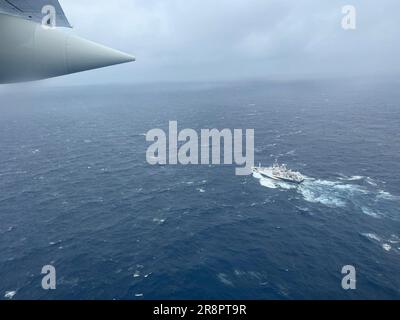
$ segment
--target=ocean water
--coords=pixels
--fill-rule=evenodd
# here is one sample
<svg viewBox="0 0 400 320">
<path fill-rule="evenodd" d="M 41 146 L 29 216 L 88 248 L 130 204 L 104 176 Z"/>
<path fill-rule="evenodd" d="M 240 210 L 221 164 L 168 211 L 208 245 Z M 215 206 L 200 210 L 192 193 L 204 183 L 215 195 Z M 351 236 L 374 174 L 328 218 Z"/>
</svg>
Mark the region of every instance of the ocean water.
<svg viewBox="0 0 400 320">
<path fill-rule="evenodd" d="M 400 94 L 397 84 L 389 82 L 282 81 L 277 82 L 221 83 L 45 88 L 24 91 L 2 90 L 0 97 L 0 298 L 9 299 L 400 299 Z M 255 161 L 269 166 L 276 159 L 307 175 L 307 181 L 300 186 L 274 182 L 257 176 L 235 176 L 235 166 L 152 166 L 147 163 L 145 133 L 154 128 L 167 129 L 169 120 L 177 120 L 179 128 L 255 129 Z M 46 291 L 41 288 L 41 267 L 50 264 L 57 269 L 57 290 Z M 357 290 L 342 290 L 342 268 L 352 264 L 357 270 Z"/>
</svg>

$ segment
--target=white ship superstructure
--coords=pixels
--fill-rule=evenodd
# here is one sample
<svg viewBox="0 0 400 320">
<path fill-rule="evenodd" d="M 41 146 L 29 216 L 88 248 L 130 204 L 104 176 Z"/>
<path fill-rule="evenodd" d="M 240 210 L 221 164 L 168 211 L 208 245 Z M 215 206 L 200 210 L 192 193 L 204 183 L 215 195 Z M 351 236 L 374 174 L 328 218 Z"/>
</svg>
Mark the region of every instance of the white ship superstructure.
<svg viewBox="0 0 400 320">
<path fill-rule="evenodd" d="M 284 164 L 280 165 L 276 163 L 271 167 L 261 167 L 261 164 L 259 167 L 255 167 L 252 169 L 254 174 L 255 173 L 261 175 L 262 177 L 271 179 L 275 180 L 288 182 L 300 184 L 301 183 L 305 180 L 305 178 L 301 173 L 293 171 L 287 168 L 288 167 Z"/>
</svg>

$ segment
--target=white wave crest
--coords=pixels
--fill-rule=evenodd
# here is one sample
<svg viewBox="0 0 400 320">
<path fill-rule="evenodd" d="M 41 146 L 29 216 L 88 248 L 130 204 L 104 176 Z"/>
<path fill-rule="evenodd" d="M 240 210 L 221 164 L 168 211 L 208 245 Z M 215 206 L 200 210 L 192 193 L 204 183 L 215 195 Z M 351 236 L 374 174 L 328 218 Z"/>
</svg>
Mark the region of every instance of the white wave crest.
<svg viewBox="0 0 400 320">
<path fill-rule="evenodd" d="M 379 218 L 383 215 L 381 214 L 383 213 L 374 211 L 370 208 L 366 207 L 362 207 L 361 209 L 363 213 L 369 216 L 376 218 Z"/>
<path fill-rule="evenodd" d="M 375 234 L 373 233 L 362 233 L 362 237 L 363 236 L 371 240 L 378 241 L 376 242 L 381 242 L 381 238 Z"/>
<path fill-rule="evenodd" d="M 396 200 L 400 200 L 400 197 L 398 196 L 393 195 L 390 193 L 383 190 L 380 190 L 377 196 L 377 198 L 385 200 L 391 200 L 395 201 Z"/>
<path fill-rule="evenodd" d="M 9 291 L 5 292 L 4 298 L 9 299 L 9 300 L 13 299 L 16 294 L 16 291 Z"/>
</svg>

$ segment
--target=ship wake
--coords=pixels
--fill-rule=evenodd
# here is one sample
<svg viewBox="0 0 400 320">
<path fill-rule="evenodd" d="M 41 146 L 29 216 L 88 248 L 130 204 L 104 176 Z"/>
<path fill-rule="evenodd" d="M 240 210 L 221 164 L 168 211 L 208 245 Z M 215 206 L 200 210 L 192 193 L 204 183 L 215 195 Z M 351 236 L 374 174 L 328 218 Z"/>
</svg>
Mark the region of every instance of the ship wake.
<svg viewBox="0 0 400 320">
<path fill-rule="evenodd" d="M 271 189 L 276 189 L 280 191 L 286 191 L 290 190 L 297 193 L 298 197 L 306 202 L 323 205 L 332 208 L 343 208 L 348 206 L 352 206 L 361 213 L 377 219 L 384 217 L 388 217 L 396 220 L 400 218 L 398 212 L 394 212 L 388 208 L 392 208 L 395 201 L 397 206 L 400 205 L 400 197 L 393 195 L 388 192 L 381 189 L 377 183 L 373 183 L 371 178 L 358 177 L 353 179 L 343 180 L 345 179 L 332 180 L 314 179 L 309 177 L 301 184 L 295 184 L 275 180 L 264 177 L 254 172 L 253 177 L 259 180 L 261 186 Z"/>
</svg>

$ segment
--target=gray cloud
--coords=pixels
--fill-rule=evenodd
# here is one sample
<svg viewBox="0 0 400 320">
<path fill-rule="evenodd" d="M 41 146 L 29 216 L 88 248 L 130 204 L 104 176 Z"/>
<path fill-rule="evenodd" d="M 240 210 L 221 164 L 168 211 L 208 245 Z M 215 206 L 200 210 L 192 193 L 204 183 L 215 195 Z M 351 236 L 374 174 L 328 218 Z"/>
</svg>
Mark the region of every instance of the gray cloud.
<svg viewBox="0 0 400 320">
<path fill-rule="evenodd" d="M 137 57 L 138 61 L 134 63 L 48 81 L 55 84 L 69 83 L 166 81 L 243 79 L 252 78 L 299 77 L 310 75 L 348 75 L 397 73 L 399 56 L 400 2 L 396 0 L 350 0 L 346 1 L 330 0 L 112 0 L 62 0 L 62 5 L 74 28 L 73 33 L 133 54 Z M 341 28 L 342 5 L 351 4 L 357 8 L 358 25 L 356 31 L 346 31 Z"/>
</svg>

